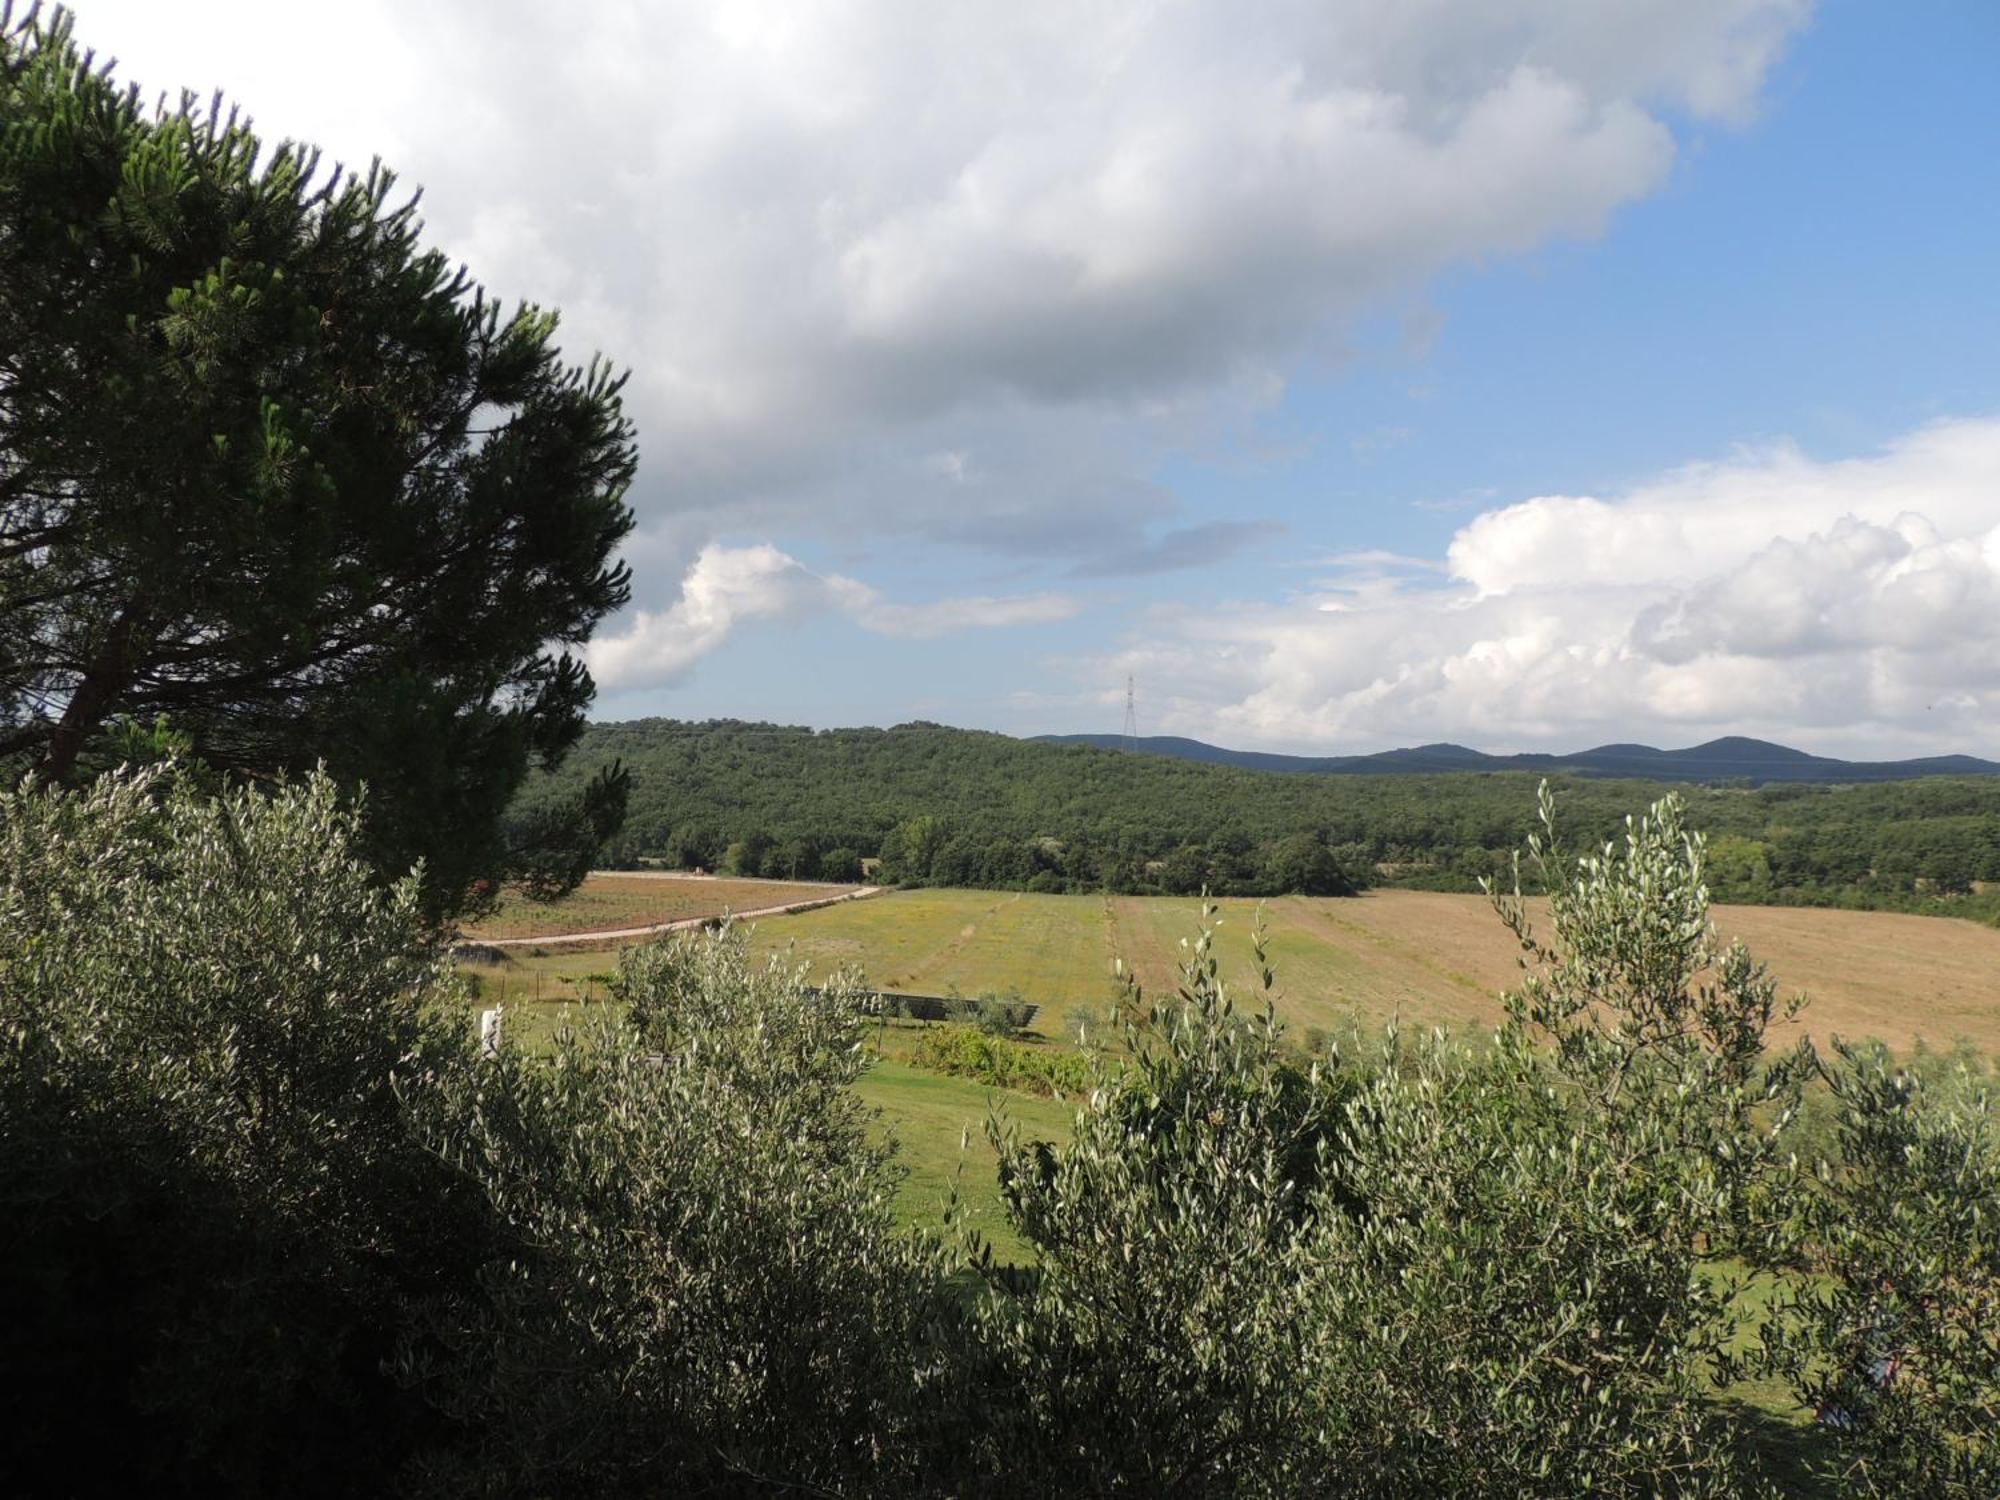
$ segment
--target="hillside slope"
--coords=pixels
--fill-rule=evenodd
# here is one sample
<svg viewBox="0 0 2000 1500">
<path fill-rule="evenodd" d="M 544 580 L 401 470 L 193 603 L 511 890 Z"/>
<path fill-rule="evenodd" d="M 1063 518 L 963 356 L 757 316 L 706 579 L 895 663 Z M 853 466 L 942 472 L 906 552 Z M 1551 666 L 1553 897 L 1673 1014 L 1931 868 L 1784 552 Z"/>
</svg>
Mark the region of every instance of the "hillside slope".
<svg viewBox="0 0 2000 1500">
<path fill-rule="evenodd" d="M 890 856 L 886 878 L 908 882 L 1048 890 L 1257 892 L 1365 882 L 1469 890 L 1480 876 L 1503 875 L 1531 828 L 1536 784 L 1547 773 L 1557 788 L 1564 837 L 1575 848 L 1622 835 L 1624 818 L 1675 787 L 1673 782 L 1578 775 L 1563 767 L 1480 773 L 1429 770 L 1317 776 L 1033 741 L 930 724 L 832 730 L 727 721 L 654 720 L 592 725 L 559 774 L 530 788 L 526 801 L 571 787 L 615 757 L 633 771 L 630 813 L 614 854 L 784 878 L 857 879 L 862 858 Z M 1760 787 L 1681 785 L 1694 826 L 1711 834 L 1710 884 L 1731 899 L 1933 907 L 1980 882 L 2000 881 L 2000 777 L 1982 776 L 1839 786 L 1774 781 Z"/>
<path fill-rule="evenodd" d="M 1233 750 L 1182 737 L 1158 736 L 1135 739 L 1130 749 L 1143 753 L 1258 770 L 1353 775 L 1512 771 L 1679 782 L 1794 782 L 1845 784 L 1908 780 L 1939 776 L 2000 776 L 2000 763 L 1964 754 L 1881 762 L 1854 762 L 1813 755 L 1775 743 L 1733 735 L 1683 749 L 1665 750 L 1639 744 L 1614 743 L 1563 755 L 1539 753 L 1492 755 L 1455 744 L 1439 743 L 1356 756 L 1316 757 Z M 1119 750 L 1127 748 L 1121 736 L 1098 734 L 1036 736 L 1038 742 Z"/>
</svg>

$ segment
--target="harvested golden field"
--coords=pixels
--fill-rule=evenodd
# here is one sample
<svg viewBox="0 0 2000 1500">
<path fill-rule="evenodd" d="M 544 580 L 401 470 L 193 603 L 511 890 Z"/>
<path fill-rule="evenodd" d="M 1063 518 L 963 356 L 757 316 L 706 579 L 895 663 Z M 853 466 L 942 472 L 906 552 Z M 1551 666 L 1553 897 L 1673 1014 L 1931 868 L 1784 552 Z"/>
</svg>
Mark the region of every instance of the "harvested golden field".
<svg viewBox="0 0 2000 1500">
<path fill-rule="evenodd" d="M 1121 954 L 1151 993 L 1170 989 L 1181 942 L 1196 932 L 1200 903 L 1182 899 L 1044 895 L 958 890 L 915 890 L 754 922 L 749 939 L 758 951 L 784 951 L 819 973 L 852 966 L 876 987 L 909 993 L 1016 994 L 1043 1007 L 1034 1029 L 1050 1039 L 1073 1035 L 1076 1019 L 1102 1017 L 1118 992 L 1110 965 Z M 1263 902 L 1278 1011 L 1292 1026 L 1373 1032 L 1393 1017 L 1410 1026 L 1491 1027 L 1500 1017 L 1497 995 L 1519 977 L 1511 938 L 1479 896 L 1382 890 L 1351 899 L 1288 897 Z M 1714 915 L 1724 936 L 1741 936 L 1786 990 L 1810 994 L 1804 1024 L 1815 1036 L 1877 1037 L 1902 1050 L 1920 1038 L 1942 1048 L 1961 1038 L 2000 1056 L 2000 931 L 1946 918 L 1787 908 L 1722 907 Z M 604 995 L 601 975 L 616 966 L 615 944 L 516 951 L 502 963 L 470 966 L 486 1003 L 527 1004 L 523 1025 L 560 1003 Z M 720 893 L 733 890 L 738 907 L 779 904 L 777 893 L 802 889 L 770 882 L 655 882 L 665 897 L 710 891 L 710 903 L 646 906 L 651 921 L 721 909 Z M 1248 937 L 1259 903 L 1221 902 L 1216 948 L 1229 978 L 1249 981 Z M 604 906 L 564 930 L 633 924 L 631 908 L 607 920 Z"/>
<path fill-rule="evenodd" d="M 1071 1009 L 1099 1009 L 1115 995 L 1110 960 L 1122 955 L 1150 991 L 1170 987 L 1181 942 L 1197 930 L 1199 903 L 1191 899 L 1055 896 L 992 892 L 925 890 L 891 893 L 869 901 L 758 922 L 753 940 L 759 948 L 786 946 L 819 969 L 852 964 L 878 987 L 909 992 L 1017 993 L 1044 1006 L 1037 1030 L 1058 1035 Z M 1262 903 L 1279 1013 L 1296 1026 L 1375 1028 L 1395 1016 L 1408 1025 L 1490 1026 L 1501 1016 L 1496 997 L 1519 973 L 1512 939 L 1480 896 L 1382 890 L 1355 899 L 1282 897 Z M 1714 919 L 1724 937 L 1741 937 L 1788 992 L 1804 989 L 1812 999 L 1803 1022 L 1816 1036 L 1877 1037 L 1900 1049 L 1920 1038 L 1940 1047 L 1961 1038 L 2000 1053 L 2000 931 L 1948 918 L 1789 908 L 1720 907 Z M 1217 951 L 1230 978 L 1248 980 L 1248 937 L 1260 903 L 1235 899 L 1220 904 Z"/>
<path fill-rule="evenodd" d="M 766 908 L 839 895 L 856 887 L 815 882 L 788 882 L 640 873 L 591 874 L 580 889 L 557 903 L 538 903 L 511 889 L 493 914 L 463 928 L 470 939 L 507 939 L 554 936 L 634 927 Z"/>
</svg>

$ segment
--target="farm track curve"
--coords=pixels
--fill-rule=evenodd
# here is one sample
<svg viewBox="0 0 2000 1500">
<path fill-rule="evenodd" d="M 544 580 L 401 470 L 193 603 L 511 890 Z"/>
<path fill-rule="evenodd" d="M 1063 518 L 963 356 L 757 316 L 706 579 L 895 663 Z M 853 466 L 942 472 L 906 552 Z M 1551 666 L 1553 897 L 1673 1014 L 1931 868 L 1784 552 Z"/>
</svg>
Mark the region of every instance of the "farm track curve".
<svg viewBox="0 0 2000 1500">
<path fill-rule="evenodd" d="M 613 942 L 699 928 L 713 924 L 725 918 L 733 922 L 802 912 L 880 895 L 885 887 L 864 886 L 834 894 L 744 911 L 703 914 L 651 924 L 556 935 L 473 939 L 479 946 L 500 949 L 583 945 L 593 943 Z"/>
</svg>

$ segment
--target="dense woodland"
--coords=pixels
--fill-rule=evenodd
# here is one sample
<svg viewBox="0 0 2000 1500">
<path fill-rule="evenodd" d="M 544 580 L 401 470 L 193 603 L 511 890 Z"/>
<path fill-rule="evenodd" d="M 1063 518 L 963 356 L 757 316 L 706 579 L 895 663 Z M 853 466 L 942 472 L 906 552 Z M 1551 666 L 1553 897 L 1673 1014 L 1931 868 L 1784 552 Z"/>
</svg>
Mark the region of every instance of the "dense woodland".
<svg viewBox="0 0 2000 1500">
<path fill-rule="evenodd" d="M 619 863 L 650 859 L 745 874 L 854 879 L 866 858 L 880 858 L 880 877 L 905 883 L 1047 890 L 1242 894 L 1339 893 L 1379 883 L 1463 890 L 1505 869 L 1530 828 L 1536 778 L 1529 773 L 1345 776 L 1261 772 L 1155 756 L 1034 742 L 928 724 L 828 731 L 731 721 L 595 723 L 560 774 L 529 785 L 522 807 L 569 794 L 603 766 L 621 760 L 633 775 L 627 821 L 607 852 Z M 1708 833 L 1710 886 L 1722 900 L 1891 907 L 1993 918 L 2000 903 L 1977 888 L 2000 879 L 2000 778 L 1936 778 L 1859 786 L 1780 785 L 1682 787 L 1692 825 Z M 1618 831 L 1628 813 L 1665 793 L 1658 783 L 1567 777 L 1554 782 L 1568 837 L 1596 843 Z"/>
</svg>

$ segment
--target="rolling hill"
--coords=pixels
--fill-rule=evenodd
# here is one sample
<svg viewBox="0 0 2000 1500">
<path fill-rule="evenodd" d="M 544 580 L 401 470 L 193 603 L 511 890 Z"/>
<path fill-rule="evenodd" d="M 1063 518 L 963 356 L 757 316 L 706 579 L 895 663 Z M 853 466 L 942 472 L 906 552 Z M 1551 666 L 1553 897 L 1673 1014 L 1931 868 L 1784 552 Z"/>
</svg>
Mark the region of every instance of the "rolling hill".
<svg viewBox="0 0 2000 1500">
<path fill-rule="evenodd" d="M 1123 754 L 1086 744 L 1043 743 L 926 723 L 830 730 L 762 723 L 653 720 L 593 724 L 560 771 L 529 783 L 515 816 L 532 816 L 537 799 L 573 796 L 599 767 L 621 761 L 632 775 L 627 821 L 604 855 L 612 863 L 652 862 L 785 879 L 860 879 L 864 861 L 882 858 L 887 882 L 1061 892 L 1264 894 L 1357 883 L 1468 891 L 1483 877 L 1511 879 L 1512 857 L 1534 827 L 1537 781 L 1555 786 L 1565 844 L 1588 848 L 1620 835 L 1625 819 L 1673 788 L 1682 792 L 1690 825 L 1711 836 L 1708 877 L 1719 900 L 1893 907 L 1992 918 L 2000 905 L 2000 767 L 1970 759 L 1916 763 L 1934 774 L 1870 780 L 1846 764 L 1743 741 L 1678 753 L 1611 746 L 1592 768 L 1562 757 L 1508 759 L 1467 752 L 1404 752 L 1340 774 L 1302 775 L 1277 769 L 1283 756 L 1235 765 L 1170 754 Z"/>
<path fill-rule="evenodd" d="M 1857 762 L 1817 756 L 1774 743 L 1737 735 L 1682 749 L 1664 750 L 1641 744 L 1613 743 L 1565 755 L 1538 753 L 1492 755 L 1456 744 L 1439 743 L 1356 756 L 1312 757 L 1226 749 L 1183 737 L 1159 736 L 1138 738 L 1130 747 L 1137 752 L 1257 770 L 1359 775 L 1518 771 L 1674 782 L 1800 782 L 1837 784 L 1907 780 L 1933 776 L 2000 775 L 2000 763 L 1962 754 L 1882 762 Z M 1038 736 L 1041 742 L 1111 749 L 1126 748 L 1122 736 L 1103 734 Z"/>
</svg>

